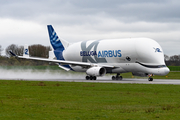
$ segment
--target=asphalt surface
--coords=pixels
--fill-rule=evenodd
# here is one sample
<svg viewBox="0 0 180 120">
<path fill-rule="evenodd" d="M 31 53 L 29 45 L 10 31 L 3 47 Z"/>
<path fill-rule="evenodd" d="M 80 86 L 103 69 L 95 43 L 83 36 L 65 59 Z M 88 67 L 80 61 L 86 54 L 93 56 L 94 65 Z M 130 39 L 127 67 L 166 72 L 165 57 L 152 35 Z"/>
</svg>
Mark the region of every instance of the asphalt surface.
<svg viewBox="0 0 180 120">
<path fill-rule="evenodd" d="M 146 79 L 137 79 L 125 78 L 122 80 L 111 80 L 107 79 L 103 78 L 105 79 L 90 80 L 80 79 L 12 79 L 14 80 L 18 80 L 33 81 L 54 81 L 69 82 L 83 82 L 98 83 L 122 83 L 137 84 L 169 84 L 180 85 L 180 80 L 168 79 L 154 79 L 153 81 L 149 81 Z M 13 80 L 11 79 L 5 79 L 8 80 Z"/>
</svg>

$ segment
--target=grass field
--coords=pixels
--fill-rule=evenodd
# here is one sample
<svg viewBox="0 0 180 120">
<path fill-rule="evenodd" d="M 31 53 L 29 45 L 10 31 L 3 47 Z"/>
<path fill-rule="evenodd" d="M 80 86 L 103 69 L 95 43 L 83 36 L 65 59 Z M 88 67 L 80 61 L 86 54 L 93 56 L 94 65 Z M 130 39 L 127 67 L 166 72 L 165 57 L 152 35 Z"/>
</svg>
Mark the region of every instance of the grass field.
<svg viewBox="0 0 180 120">
<path fill-rule="evenodd" d="M 0 119 L 5 120 L 13 119 L 14 120 L 24 119 L 28 120 L 32 119 L 51 120 L 59 119 L 76 120 L 89 120 L 87 119 L 103 120 L 107 119 L 114 120 L 151 120 L 153 119 L 170 120 L 180 119 L 180 85 L 156 85 L 134 84 L 124 84 L 102 83 L 86 83 L 64 82 L 53 82 L 31 81 L 10 81 L 0 80 Z"/>
<path fill-rule="evenodd" d="M 171 71 L 180 71 L 180 66 L 168 66 L 168 67 L 170 70 Z"/>
</svg>

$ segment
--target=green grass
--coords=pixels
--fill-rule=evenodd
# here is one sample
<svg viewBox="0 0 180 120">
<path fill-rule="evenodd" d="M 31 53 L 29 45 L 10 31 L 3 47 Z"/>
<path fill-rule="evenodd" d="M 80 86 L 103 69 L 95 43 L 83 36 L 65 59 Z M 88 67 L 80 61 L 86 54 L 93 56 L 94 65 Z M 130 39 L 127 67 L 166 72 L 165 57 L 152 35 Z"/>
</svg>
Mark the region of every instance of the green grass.
<svg viewBox="0 0 180 120">
<path fill-rule="evenodd" d="M 171 71 L 180 71 L 180 66 L 168 66 L 168 67 L 170 70 Z"/>
<path fill-rule="evenodd" d="M 86 83 L 64 82 L 58 82 L 24 81 L 8 81 L 0 80 L 0 119 L 7 120 L 11 119 L 15 120 L 24 119 L 28 120 L 33 119 L 42 119 L 52 120 L 56 119 L 79 120 L 94 119 L 99 120 L 99 119 L 103 120 L 107 119 L 118 120 L 137 120 L 142 119 L 140 120 L 162 119 L 160 120 L 179 119 L 180 117 L 180 85 L 157 85 L 135 84 L 124 84 L 102 83 Z"/>
<path fill-rule="evenodd" d="M 152 78 L 157 79 L 180 79 L 180 72 L 171 72 L 165 76 L 157 76 L 157 75 Z"/>
</svg>

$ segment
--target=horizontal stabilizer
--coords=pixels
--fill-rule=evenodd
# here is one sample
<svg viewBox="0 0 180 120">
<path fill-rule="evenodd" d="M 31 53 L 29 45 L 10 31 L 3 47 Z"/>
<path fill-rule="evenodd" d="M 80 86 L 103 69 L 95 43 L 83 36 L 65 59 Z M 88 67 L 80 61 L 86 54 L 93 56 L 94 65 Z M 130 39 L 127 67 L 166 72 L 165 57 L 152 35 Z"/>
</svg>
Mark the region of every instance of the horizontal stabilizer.
<svg viewBox="0 0 180 120">
<path fill-rule="evenodd" d="M 28 45 L 24 45 L 23 57 L 29 57 L 29 52 Z"/>
</svg>

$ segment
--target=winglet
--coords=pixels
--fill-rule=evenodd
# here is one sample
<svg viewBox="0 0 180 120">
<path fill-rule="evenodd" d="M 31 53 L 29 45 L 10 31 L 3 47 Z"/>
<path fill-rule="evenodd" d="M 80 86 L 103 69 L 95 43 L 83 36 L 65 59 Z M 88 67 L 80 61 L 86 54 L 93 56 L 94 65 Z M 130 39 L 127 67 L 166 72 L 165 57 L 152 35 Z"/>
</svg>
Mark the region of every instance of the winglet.
<svg viewBox="0 0 180 120">
<path fill-rule="evenodd" d="M 13 56 L 17 57 L 17 55 L 11 51 L 8 52 Z"/>
</svg>

